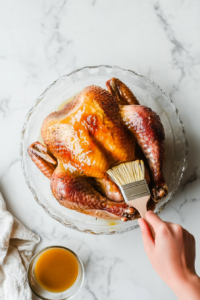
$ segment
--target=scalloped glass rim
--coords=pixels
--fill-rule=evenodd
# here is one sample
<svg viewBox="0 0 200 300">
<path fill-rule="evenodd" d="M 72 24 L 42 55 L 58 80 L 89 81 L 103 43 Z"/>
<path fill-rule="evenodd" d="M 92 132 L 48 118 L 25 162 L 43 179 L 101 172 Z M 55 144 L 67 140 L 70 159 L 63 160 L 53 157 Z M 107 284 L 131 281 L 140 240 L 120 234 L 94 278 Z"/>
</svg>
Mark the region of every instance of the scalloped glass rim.
<svg viewBox="0 0 200 300">
<path fill-rule="evenodd" d="M 173 170 L 167 170 L 170 175 L 169 194 L 167 198 L 162 200 L 156 207 L 156 213 L 159 214 L 165 207 L 167 203 L 171 200 L 177 189 L 183 176 L 183 174 L 187 166 L 187 161 L 188 145 L 185 132 L 184 127 L 177 109 L 170 98 L 154 83 L 144 76 L 138 74 L 131 70 L 123 69 L 119 67 L 115 66 L 99 65 L 101 66 L 90 66 L 79 69 L 61 77 L 52 83 L 35 101 L 33 106 L 27 114 L 22 131 L 20 152 L 22 161 L 22 169 L 26 182 L 38 204 L 42 206 L 45 212 L 65 226 L 83 232 L 95 234 L 113 234 L 126 232 L 134 229 L 138 227 L 137 220 L 126 222 L 120 222 L 114 225 L 105 224 L 99 225 L 86 223 L 61 214 L 55 209 L 50 206 L 44 196 L 41 195 L 39 190 L 33 182 L 33 175 L 27 166 L 28 164 L 26 147 L 27 135 L 30 125 L 30 120 L 41 106 L 42 102 L 51 90 L 56 90 L 56 86 L 63 82 L 67 81 L 69 88 L 73 90 L 73 86 L 82 81 L 99 80 L 100 84 L 103 79 L 105 88 L 105 78 L 117 77 L 123 80 L 134 91 L 140 102 L 144 105 L 152 102 L 149 106 L 159 114 L 164 125 L 167 129 L 167 138 L 172 139 L 167 146 L 170 150 L 166 153 L 173 151 L 173 163 L 171 157 L 168 158 L 168 164 L 173 165 Z M 133 88 L 130 86 L 133 82 Z M 76 89 L 76 93 L 80 91 Z M 72 92 L 71 96 L 75 95 Z M 57 95 L 55 91 L 55 98 Z M 159 103 L 159 108 L 157 107 Z"/>
</svg>

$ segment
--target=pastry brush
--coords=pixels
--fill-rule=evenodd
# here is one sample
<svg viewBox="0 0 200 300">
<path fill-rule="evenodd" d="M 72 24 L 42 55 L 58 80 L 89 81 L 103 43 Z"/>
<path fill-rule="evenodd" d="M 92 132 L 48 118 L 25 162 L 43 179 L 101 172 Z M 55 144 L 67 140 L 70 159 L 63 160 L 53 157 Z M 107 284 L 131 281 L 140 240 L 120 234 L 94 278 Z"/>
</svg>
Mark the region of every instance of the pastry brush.
<svg viewBox="0 0 200 300">
<path fill-rule="evenodd" d="M 129 206 L 133 207 L 138 210 L 141 216 L 148 224 L 150 228 L 153 238 L 155 238 L 155 234 L 153 229 L 151 225 L 147 221 L 145 216 L 147 211 L 147 204 L 151 197 L 150 191 L 147 182 L 145 178 L 145 168 L 143 160 L 137 160 L 131 162 L 123 163 L 108 170 L 107 172 L 109 176 L 119 187 L 123 196 L 125 203 Z"/>
</svg>

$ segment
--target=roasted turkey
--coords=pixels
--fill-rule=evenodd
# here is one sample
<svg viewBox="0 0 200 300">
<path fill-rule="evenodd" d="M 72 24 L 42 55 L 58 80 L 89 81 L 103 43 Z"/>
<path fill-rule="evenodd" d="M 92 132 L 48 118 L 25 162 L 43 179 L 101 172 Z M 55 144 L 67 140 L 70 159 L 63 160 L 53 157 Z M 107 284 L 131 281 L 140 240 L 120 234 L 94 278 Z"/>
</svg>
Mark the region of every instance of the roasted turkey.
<svg viewBox="0 0 200 300">
<path fill-rule="evenodd" d="M 38 142 L 31 144 L 28 149 L 28 153 L 35 164 L 51 182 L 51 189 L 54 196 L 60 204 L 70 209 L 99 218 L 108 219 L 120 219 L 124 221 L 135 219 L 135 210 L 125 204 L 119 188 L 107 175 L 107 170 L 121 163 L 135 160 L 139 158 L 144 160 L 146 165 L 146 179 L 149 184 L 152 194 L 152 199 L 156 202 L 167 195 L 168 191 L 162 171 L 165 153 L 164 142 L 165 138 L 163 126 L 158 115 L 146 106 L 141 106 L 136 98 L 127 86 L 118 79 L 113 78 L 106 83 L 107 90 L 97 86 L 91 86 L 87 87 L 62 109 L 49 115 L 42 124 L 41 133 L 45 146 Z"/>
</svg>

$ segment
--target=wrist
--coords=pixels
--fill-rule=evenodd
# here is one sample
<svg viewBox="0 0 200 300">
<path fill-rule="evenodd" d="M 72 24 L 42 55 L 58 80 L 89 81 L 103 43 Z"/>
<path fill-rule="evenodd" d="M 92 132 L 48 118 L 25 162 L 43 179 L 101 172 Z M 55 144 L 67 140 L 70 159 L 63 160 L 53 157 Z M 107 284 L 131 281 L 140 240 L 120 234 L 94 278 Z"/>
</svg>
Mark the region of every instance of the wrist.
<svg viewBox="0 0 200 300">
<path fill-rule="evenodd" d="M 172 287 L 171 287 L 174 292 L 178 298 L 180 300 L 189 300 L 187 299 L 199 300 L 200 298 L 200 279 L 197 275 L 192 273 L 193 274 L 187 274 L 189 275 L 183 278 L 182 278 L 176 282 L 176 280 L 173 284 Z"/>
</svg>

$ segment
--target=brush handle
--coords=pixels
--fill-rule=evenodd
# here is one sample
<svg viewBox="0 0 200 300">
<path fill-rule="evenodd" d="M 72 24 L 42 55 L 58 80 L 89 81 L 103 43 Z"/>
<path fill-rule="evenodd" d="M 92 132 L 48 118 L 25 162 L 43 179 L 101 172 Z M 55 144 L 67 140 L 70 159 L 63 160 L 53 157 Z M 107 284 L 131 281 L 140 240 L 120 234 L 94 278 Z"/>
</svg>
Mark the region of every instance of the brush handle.
<svg viewBox="0 0 200 300">
<path fill-rule="evenodd" d="M 128 205 L 133 207 L 137 209 L 139 212 L 141 216 L 147 223 L 150 229 L 153 239 L 155 240 L 155 232 L 153 228 L 149 222 L 148 222 L 146 218 L 147 208 L 147 204 L 150 198 L 149 194 L 148 196 L 145 196 L 141 198 L 129 201 L 128 200 Z"/>
</svg>

